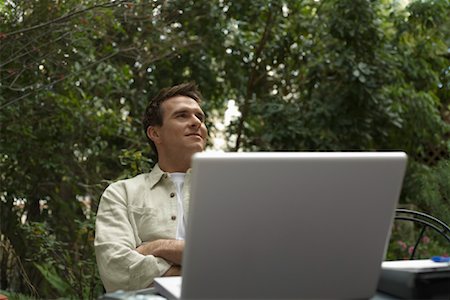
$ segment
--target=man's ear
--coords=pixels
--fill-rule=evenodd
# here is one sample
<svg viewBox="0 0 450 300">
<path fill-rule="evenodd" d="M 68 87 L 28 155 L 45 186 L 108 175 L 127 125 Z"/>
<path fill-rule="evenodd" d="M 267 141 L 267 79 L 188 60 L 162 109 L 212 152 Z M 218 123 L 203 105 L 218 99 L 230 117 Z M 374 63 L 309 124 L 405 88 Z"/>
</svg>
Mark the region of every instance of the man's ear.
<svg viewBox="0 0 450 300">
<path fill-rule="evenodd" d="M 151 139 L 156 145 L 160 140 L 159 131 L 157 127 L 153 126 L 149 126 L 146 132 L 149 139 Z"/>
</svg>

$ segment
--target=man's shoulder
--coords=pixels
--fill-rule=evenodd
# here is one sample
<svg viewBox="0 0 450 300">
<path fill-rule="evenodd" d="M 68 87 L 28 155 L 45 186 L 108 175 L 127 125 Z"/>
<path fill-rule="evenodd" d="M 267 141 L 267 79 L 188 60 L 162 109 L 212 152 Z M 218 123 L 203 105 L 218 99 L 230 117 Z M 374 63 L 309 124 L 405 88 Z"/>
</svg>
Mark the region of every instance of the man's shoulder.
<svg viewBox="0 0 450 300">
<path fill-rule="evenodd" d="M 110 186 L 126 186 L 124 187 L 130 186 L 134 186 L 142 184 L 145 184 L 149 179 L 149 174 L 151 173 L 142 173 L 130 178 L 127 178 L 116 181 L 110 184 Z"/>
<path fill-rule="evenodd" d="M 107 187 L 107 190 L 129 190 L 140 189 L 146 186 L 150 186 L 151 187 L 159 181 L 164 173 L 159 167 L 157 163 L 150 172 L 139 174 L 133 177 L 119 180 L 112 183 Z"/>
</svg>

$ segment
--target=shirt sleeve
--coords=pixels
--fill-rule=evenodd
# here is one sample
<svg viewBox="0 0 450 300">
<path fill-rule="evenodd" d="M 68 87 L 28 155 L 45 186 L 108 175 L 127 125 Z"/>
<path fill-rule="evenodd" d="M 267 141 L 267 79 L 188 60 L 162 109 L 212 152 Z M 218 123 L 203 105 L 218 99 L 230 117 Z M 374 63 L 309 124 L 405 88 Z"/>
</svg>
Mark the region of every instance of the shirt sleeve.
<svg viewBox="0 0 450 300">
<path fill-rule="evenodd" d="M 139 253 L 135 250 L 138 245 L 128 215 L 126 192 L 122 183 L 118 182 L 109 186 L 104 192 L 101 198 L 96 218 L 95 252 L 100 276 L 107 292 L 112 292 L 118 290 L 135 290 L 149 287 L 155 277 L 162 276 L 171 266 L 168 262 L 161 258 L 153 256 L 146 256 Z"/>
</svg>

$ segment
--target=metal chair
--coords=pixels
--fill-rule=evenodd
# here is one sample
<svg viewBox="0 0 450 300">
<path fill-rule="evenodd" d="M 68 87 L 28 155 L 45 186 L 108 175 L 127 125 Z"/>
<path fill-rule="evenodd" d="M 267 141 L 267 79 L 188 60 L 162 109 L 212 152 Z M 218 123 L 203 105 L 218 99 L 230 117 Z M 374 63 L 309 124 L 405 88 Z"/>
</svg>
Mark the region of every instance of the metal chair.
<svg viewBox="0 0 450 300">
<path fill-rule="evenodd" d="M 440 220 L 432 216 L 425 213 L 412 210 L 404 209 L 396 209 L 395 220 L 409 221 L 421 224 L 422 226 L 419 235 L 413 248 L 413 250 L 410 256 L 410 260 L 414 259 L 415 254 L 418 246 L 427 228 L 431 228 L 442 236 L 450 243 L 450 228 L 447 224 Z"/>
</svg>

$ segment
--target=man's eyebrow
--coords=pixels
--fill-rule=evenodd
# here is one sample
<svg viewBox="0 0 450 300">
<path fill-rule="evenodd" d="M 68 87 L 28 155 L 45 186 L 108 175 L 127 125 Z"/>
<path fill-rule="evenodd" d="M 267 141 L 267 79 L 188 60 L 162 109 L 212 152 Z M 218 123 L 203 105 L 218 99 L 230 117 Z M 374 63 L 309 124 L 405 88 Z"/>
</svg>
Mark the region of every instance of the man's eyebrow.
<svg viewBox="0 0 450 300">
<path fill-rule="evenodd" d="M 205 113 L 201 110 L 192 109 L 183 108 L 179 108 L 181 109 L 176 110 L 171 114 L 174 115 L 185 113 L 190 113 L 192 112 L 197 115 L 199 114 L 205 117 Z"/>
<path fill-rule="evenodd" d="M 174 115 L 182 113 L 184 113 L 188 112 L 188 110 L 184 108 L 179 109 L 174 111 L 173 112 L 172 114 Z"/>
</svg>

